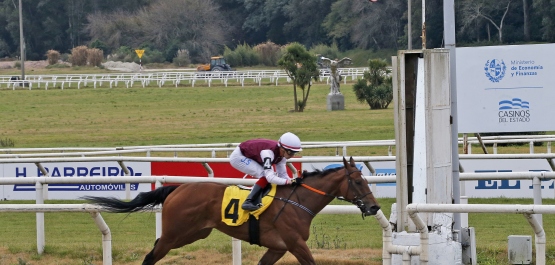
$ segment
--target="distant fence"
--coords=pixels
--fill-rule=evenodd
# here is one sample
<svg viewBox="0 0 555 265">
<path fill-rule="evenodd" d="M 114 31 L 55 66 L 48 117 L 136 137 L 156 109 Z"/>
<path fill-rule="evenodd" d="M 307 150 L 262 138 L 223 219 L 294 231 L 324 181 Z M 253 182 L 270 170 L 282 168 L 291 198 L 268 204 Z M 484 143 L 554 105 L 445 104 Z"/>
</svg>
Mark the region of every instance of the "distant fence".
<svg viewBox="0 0 555 265">
<path fill-rule="evenodd" d="M 0 75 L 0 89 L 5 88 L 15 90 L 16 88 L 37 89 L 67 88 L 98 87 L 108 87 L 112 88 L 122 86 L 127 88 L 135 86 L 148 87 L 155 86 L 159 87 L 168 86 L 189 86 L 193 87 L 199 84 L 203 84 L 209 87 L 215 84 L 227 86 L 230 85 L 256 85 L 260 86 L 264 83 L 276 85 L 290 82 L 290 79 L 284 70 L 249 70 L 245 71 L 200 72 L 192 71 L 152 72 L 126 73 L 86 74 L 33 75 L 27 75 L 25 80 L 14 79 L 13 76 Z M 355 80 L 361 78 L 368 69 L 366 66 L 361 68 L 342 68 L 338 69 L 345 83 L 349 80 Z M 318 81 L 328 83 L 330 82 L 330 75 L 329 70 L 321 69 Z"/>
</svg>

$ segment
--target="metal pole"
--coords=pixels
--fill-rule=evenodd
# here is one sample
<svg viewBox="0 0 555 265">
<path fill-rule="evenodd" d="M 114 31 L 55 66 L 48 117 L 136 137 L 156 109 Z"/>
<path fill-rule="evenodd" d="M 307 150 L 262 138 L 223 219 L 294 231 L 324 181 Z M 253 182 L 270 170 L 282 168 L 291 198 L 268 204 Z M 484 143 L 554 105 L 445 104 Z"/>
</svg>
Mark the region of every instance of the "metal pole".
<svg viewBox="0 0 555 265">
<path fill-rule="evenodd" d="M 422 49 L 426 49 L 426 21 L 425 17 L 426 17 L 425 13 L 426 11 L 425 4 L 425 0 L 422 0 L 422 30 L 421 34 L 422 42 Z"/>
<path fill-rule="evenodd" d="M 25 59 L 25 46 L 23 32 L 23 27 L 22 8 L 22 0 L 19 0 L 19 16 L 20 36 L 20 49 L 21 69 L 21 80 L 25 80 L 25 69 L 24 65 Z"/>
<path fill-rule="evenodd" d="M 407 31 L 408 37 L 408 50 L 412 50 L 412 21 L 411 16 L 412 18 L 412 14 L 411 1 L 413 0 L 408 0 L 408 33 Z"/>
<path fill-rule="evenodd" d="M 456 71 L 456 50 L 455 27 L 455 11 L 454 0 L 443 0 L 444 16 L 444 28 L 445 48 L 449 50 L 450 60 L 450 74 L 451 112 L 452 122 L 451 126 L 452 142 L 452 167 L 453 189 L 453 194 L 454 204 L 460 204 L 460 184 L 459 165 L 458 142 L 458 128 L 457 105 Z M 460 213 L 454 213 L 454 222 L 453 229 L 460 232 L 461 226 L 461 218 Z M 460 243 L 460 236 L 458 240 Z"/>
</svg>

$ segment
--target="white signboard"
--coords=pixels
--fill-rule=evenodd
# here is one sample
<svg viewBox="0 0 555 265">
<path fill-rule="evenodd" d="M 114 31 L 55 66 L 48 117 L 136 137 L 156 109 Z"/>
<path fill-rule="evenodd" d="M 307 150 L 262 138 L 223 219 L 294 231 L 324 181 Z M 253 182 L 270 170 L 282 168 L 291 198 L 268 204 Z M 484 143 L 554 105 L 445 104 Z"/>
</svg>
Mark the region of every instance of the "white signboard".
<svg viewBox="0 0 555 265">
<path fill-rule="evenodd" d="M 555 96 L 555 61 L 552 56 L 555 52 L 555 44 L 538 44 L 532 45 L 497 46 L 460 48 L 456 48 L 457 109 L 459 133 L 506 132 L 548 131 L 555 130 L 555 124 L 553 120 L 555 116 L 555 108 L 552 103 Z"/>
<path fill-rule="evenodd" d="M 519 198 L 533 198 L 533 189 L 531 180 L 481 180 L 479 181 L 461 181 L 461 185 L 464 185 L 464 189 L 461 194 L 473 198 L 491 198 L 496 197 Z M 464 168 L 465 172 L 470 173 L 516 172 L 539 172 L 544 171 L 551 172 L 551 168 L 548 162 L 544 159 L 500 159 L 466 160 L 459 161 Z M 395 183 L 380 183 L 371 185 L 374 196 L 378 198 L 392 198 L 396 197 L 396 190 Z M 372 162 L 370 163 L 376 171 L 376 175 L 396 175 L 395 162 Z M 343 163 L 303 163 L 303 170 L 312 171 L 316 169 L 324 170 L 333 167 L 342 167 Z M 552 180 L 542 180 L 542 198 L 555 198 L 555 182 Z M 362 169 L 364 176 L 371 176 L 370 172 L 363 163 L 357 163 L 357 167 Z"/>
<path fill-rule="evenodd" d="M 533 193 L 532 180 L 482 180 L 478 181 L 468 181 L 460 182 L 465 184 L 465 195 L 471 198 L 488 198 L 497 197 L 520 198 L 533 198 Z M 471 173 L 520 172 L 551 172 L 551 168 L 548 162 L 544 159 L 502 159 L 497 160 L 461 160 L 460 162 L 466 172 Z M 554 180 L 544 180 L 541 182 L 542 188 L 542 198 L 555 198 Z"/>
<path fill-rule="evenodd" d="M 124 176 L 125 174 L 117 162 L 81 162 L 77 163 L 44 163 L 42 164 L 52 178 L 64 177 L 79 178 L 87 179 L 85 178 L 108 176 Z M 48 199 L 77 199 L 82 196 L 103 196 L 116 197 L 121 199 L 125 198 L 125 183 L 114 183 L 94 184 L 85 182 L 77 184 L 48 184 Z M 20 163 L 15 164 L 0 164 L 0 177 L 43 177 L 41 172 L 34 163 Z M 34 200 L 36 197 L 35 187 L 33 184 L 25 185 L 0 185 L 0 199 L 7 200 Z M 127 162 L 125 163 L 132 176 L 150 175 L 151 171 L 150 162 Z M 134 197 L 140 192 L 151 190 L 151 183 L 131 183 L 131 196 Z"/>
</svg>

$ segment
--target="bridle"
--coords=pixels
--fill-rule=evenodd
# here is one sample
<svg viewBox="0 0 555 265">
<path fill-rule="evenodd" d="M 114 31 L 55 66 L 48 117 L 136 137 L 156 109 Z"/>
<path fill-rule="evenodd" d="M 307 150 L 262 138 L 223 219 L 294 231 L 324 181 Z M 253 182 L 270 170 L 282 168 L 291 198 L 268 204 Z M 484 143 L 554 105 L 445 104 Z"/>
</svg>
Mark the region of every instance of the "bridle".
<svg viewBox="0 0 555 265">
<path fill-rule="evenodd" d="M 366 211 L 366 207 L 362 199 L 373 193 L 371 191 L 359 197 L 353 193 L 354 194 L 353 199 L 349 200 L 342 196 L 336 196 L 317 189 L 308 185 L 304 183 L 301 183 L 300 186 L 318 194 L 329 197 L 332 197 L 336 199 L 349 202 L 357 207 L 361 210 L 363 219 L 364 219 L 364 214 Z M 315 215 L 311 210 L 302 205 L 297 202 L 293 201 L 289 199 L 295 190 L 299 186 L 295 186 L 291 192 L 288 199 L 276 197 L 275 198 L 287 203 L 290 203 L 302 209 L 307 212 L 314 217 Z M 347 193 L 353 185 L 351 175 L 356 172 L 363 173 L 359 170 L 348 171 L 345 167 L 345 176 L 348 181 L 348 188 Z M 274 222 L 282 211 L 280 209 L 280 213 L 275 217 Z"/>
<path fill-rule="evenodd" d="M 335 197 L 340 200 L 347 201 L 355 205 L 364 213 L 366 211 L 365 206 L 362 200 L 362 199 L 371 194 L 373 194 L 372 193 L 371 189 L 368 193 L 364 194 L 359 198 L 353 191 L 353 195 L 354 195 L 352 200 L 348 200 L 342 197 L 343 196 Z M 348 191 L 351 190 L 352 184 L 353 186 L 352 181 L 351 174 L 358 172 L 362 174 L 363 173 L 359 170 L 349 171 L 346 169 L 346 176 L 348 180 Z M 366 183 L 368 184 L 366 180 L 366 179 L 363 178 Z M 364 218 L 364 214 L 363 213 L 363 218 Z"/>
</svg>

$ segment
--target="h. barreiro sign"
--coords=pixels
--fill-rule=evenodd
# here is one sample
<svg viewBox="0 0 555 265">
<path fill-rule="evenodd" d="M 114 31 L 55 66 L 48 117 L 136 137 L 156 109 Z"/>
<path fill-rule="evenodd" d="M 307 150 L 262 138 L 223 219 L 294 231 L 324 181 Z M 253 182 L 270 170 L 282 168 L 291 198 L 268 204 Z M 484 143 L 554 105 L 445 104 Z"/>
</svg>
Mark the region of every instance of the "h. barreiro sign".
<svg viewBox="0 0 555 265">
<path fill-rule="evenodd" d="M 463 48 L 456 48 L 457 108 L 459 133 L 498 132 L 551 131 L 555 129 L 555 123 L 552 122 L 555 112 L 552 101 L 555 96 L 555 62 L 549 55 L 555 53 L 555 44 L 540 44 L 536 45 L 495 46 Z"/>
</svg>

